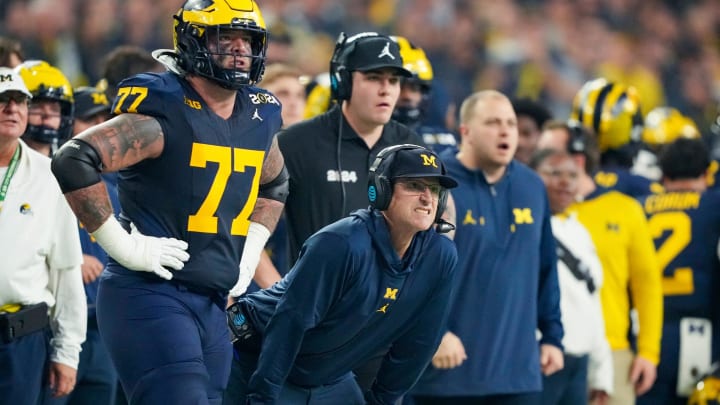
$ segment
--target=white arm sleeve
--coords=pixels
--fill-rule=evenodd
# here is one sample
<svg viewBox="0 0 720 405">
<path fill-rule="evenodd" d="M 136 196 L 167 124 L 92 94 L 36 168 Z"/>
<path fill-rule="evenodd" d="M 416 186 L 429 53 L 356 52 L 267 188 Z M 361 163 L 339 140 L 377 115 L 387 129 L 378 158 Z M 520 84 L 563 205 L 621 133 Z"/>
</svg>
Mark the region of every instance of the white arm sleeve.
<svg viewBox="0 0 720 405">
<path fill-rule="evenodd" d="M 251 222 L 248 231 L 239 267 L 239 275 L 238 280 L 235 285 L 230 291 L 230 296 L 237 297 L 244 293 L 252 280 L 259 262 L 261 254 L 271 233 L 264 225 L 255 222 Z"/>
</svg>

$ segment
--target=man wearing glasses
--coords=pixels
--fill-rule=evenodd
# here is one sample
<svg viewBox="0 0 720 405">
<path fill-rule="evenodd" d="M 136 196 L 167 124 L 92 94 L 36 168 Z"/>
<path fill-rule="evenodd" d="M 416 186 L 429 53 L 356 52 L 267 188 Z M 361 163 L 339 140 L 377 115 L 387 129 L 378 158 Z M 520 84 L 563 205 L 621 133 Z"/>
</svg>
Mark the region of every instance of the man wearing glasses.
<svg viewBox="0 0 720 405">
<path fill-rule="evenodd" d="M 423 147 L 405 144 L 382 149 L 370 168 L 367 192 L 371 208 L 359 210 L 317 232 L 305 242 L 297 262 L 285 278 L 268 289 L 246 295 L 228 309 L 230 327 L 235 331 L 237 357 L 243 372 L 241 377 L 246 403 L 317 404 L 393 404 L 413 385 L 431 359 L 444 329 L 457 255 L 453 242 L 438 233 L 433 225 L 439 221 L 447 198 L 447 190 L 458 184 L 447 175 L 443 164 L 433 152 Z M 370 390 L 363 394 L 351 371 L 379 353 L 385 353 L 377 376 Z"/>
<path fill-rule="evenodd" d="M 0 402 L 11 404 L 36 404 L 47 384 L 55 397 L 67 395 L 74 388 L 81 346 L 86 334 L 87 311 L 81 276 L 82 257 L 76 220 L 50 170 L 50 160 L 31 149 L 20 138 L 25 131 L 28 120 L 28 103 L 32 95 L 17 72 L 5 67 L 0 67 L 0 255 L 2 262 L 0 269 L 0 396 Z"/>
</svg>

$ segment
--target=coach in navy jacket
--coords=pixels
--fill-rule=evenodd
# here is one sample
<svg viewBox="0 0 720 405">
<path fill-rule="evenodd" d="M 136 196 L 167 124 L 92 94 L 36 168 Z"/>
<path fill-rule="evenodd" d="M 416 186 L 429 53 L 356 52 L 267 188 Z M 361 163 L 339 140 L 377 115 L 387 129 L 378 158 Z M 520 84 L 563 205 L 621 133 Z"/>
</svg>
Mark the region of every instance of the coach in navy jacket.
<svg viewBox="0 0 720 405">
<path fill-rule="evenodd" d="M 433 355 L 444 330 L 457 255 L 453 242 L 435 231 L 432 224 L 438 220 L 437 211 L 443 209 L 445 190 L 458 184 L 445 174 L 444 166 L 432 151 L 415 145 L 399 145 L 381 151 L 371 168 L 369 191 L 371 206 L 320 230 L 304 244 L 298 261 L 286 277 L 269 289 L 246 295 L 237 303 L 262 339 L 259 357 L 249 342 L 241 341 L 236 345 L 240 362 L 243 366 L 246 387 L 247 403 L 310 404 L 392 404 L 412 387 Z M 378 353 L 386 353 L 372 389 L 363 394 L 350 371 Z"/>
<path fill-rule="evenodd" d="M 461 109 L 461 133 L 463 137 L 459 154 L 442 154 L 449 172 L 460 184 L 452 191 L 457 211 L 457 229 L 455 235 L 459 259 L 455 293 L 448 322 L 448 330 L 432 363 L 414 390 L 417 404 L 535 404 L 542 389 L 542 373 L 548 375 L 563 367 L 562 345 L 563 329 L 561 324 L 555 246 L 550 221 L 551 214 L 544 185 L 540 177 L 523 164 L 513 160 L 518 134 L 516 116 L 509 100 L 497 91 L 481 91 L 467 98 Z M 538 342 L 536 337 L 537 329 L 543 334 Z"/>
</svg>

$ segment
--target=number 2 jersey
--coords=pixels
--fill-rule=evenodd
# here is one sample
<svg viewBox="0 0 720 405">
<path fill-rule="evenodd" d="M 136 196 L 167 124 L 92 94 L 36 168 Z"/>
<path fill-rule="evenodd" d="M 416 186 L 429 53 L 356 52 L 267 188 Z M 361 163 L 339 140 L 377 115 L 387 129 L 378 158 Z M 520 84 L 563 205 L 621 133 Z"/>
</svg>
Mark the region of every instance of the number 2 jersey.
<svg viewBox="0 0 720 405">
<path fill-rule="evenodd" d="M 660 363 L 658 370 L 658 380 L 652 390 L 656 391 L 666 385 L 669 392 L 664 392 L 659 396 L 672 395 L 676 388 L 676 380 L 682 376 L 683 363 L 697 368 L 701 375 L 711 362 L 720 360 L 720 263 L 718 250 L 720 239 L 720 190 L 712 190 L 702 193 L 691 191 L 668 192 L 644 197 L 640 201 L 647 216 L 649 228 L 654 240 L 658 259 L 663 275 L 664 316 Z M 694 353 L 704 353 L 702 361 L 704 365 L 694 363 Z M 691 378 L 689 374 L 687 380 L 693 383 L 700 375 Z M 689 356 L 683 359 L 686 350 Z M 682 346 L 689 346 L 685 351 Z"/>
<path fill-rule="evenodd" d="M 238 89 L 232 115 L 227 120 L 215 114 L 186 80 L 172 73 L 151 73 L 134 76 L 121 82 L 113 108 L 114 113 L 136 113 L 154 117 L 160 124 L 164 138 L 164 147 L 160 157 L 145 160 L 120 171 L 118 185 L 122 224 L 128 229 L 130 221 L 143 235 L 176 238 L 187 242 L 190 258 L 182 270 L 173 272 L 174 280 L 196 288 L 227 291 L 236 283 L 239 273 L 238 268 L 249 225 L 249 218 L 257 200 L 262 165 L 274 135 L 282 125 L 280 104 L 270 92 L 250 86 Z M 111 259 L 108 270 L 115 273 L 130 272 Z M 130 150 L 144 145 L 117 145 L 120 151 Z M 151 273 L 132 273 L 155 278 Z"/>
</svg>

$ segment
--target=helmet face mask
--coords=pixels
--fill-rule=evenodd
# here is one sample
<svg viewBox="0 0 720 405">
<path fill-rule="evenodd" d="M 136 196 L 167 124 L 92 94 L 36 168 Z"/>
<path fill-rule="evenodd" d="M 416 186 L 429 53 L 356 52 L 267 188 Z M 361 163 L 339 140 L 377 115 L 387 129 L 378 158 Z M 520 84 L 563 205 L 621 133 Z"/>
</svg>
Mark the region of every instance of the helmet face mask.
<svg viewBox="0 0 720 405">
<path fill-rule="evenodd" d="M 251 0 L 240 1 L 236 0 L 188 0 L 175 16 L 174 41 L 181 69 L 206 78 L 225 88 L 236 89 L 248 85 L 255 85 L 261 80 L 264 70 L 267 47 L 267 33 L 264 20 L 256 3 Z M 251 54 L 245 55 L 235 52 L 231 47 L 238 38 L 249 41 Z"/>
<path fill-rule="evenodd" d="M 393 111 L 392 118 L 397 121 L 412 128 L 420 123 L 429 99 L 429 93 L 425 90 L 423 85 L 416 80 L 409 78 L 404 78 L 401 82 L 401 92 L 395 107 Z"/>
<path fill-rule="evenodd" d="M 398 43 L 403 62 L 404 68 L 411 72 L 412 77 L 403 77 L 401 81 L 403 92 L 408 91 L 404 89 L 411 86 L 411 91 L 420 92 L 422 96 L 419 102 L 410 102 L 409 98 L 404 100 L 402 94 L 393 112 L 393 119 L 411 127 L 419 125 L 429 102 L 433 73 L 432 67 L 428 58 L 423 50 L 413 45 L 407 38 L 399 36 L 392 36 L 391 38 Z"/>
<path fill-rule="evenodd" d="M 71 136 L 74 119 L 74 99 L 71 85 L 69 81 L 60 70 L 50 65 L 46 61 L 32 60 L 23 63 L 16 68 L 29 90 L 33 95 L 30 105 L 30 110 L 34 109 L 33 105 L 49 101 L 58 103 L 60 107 L 60 124 L 58 128 L 52 128 L 42 125 L 35 125 L 28 123 L 24 136 L 36 142 L 55 145 L 59 145 Z"/>
</svg>

